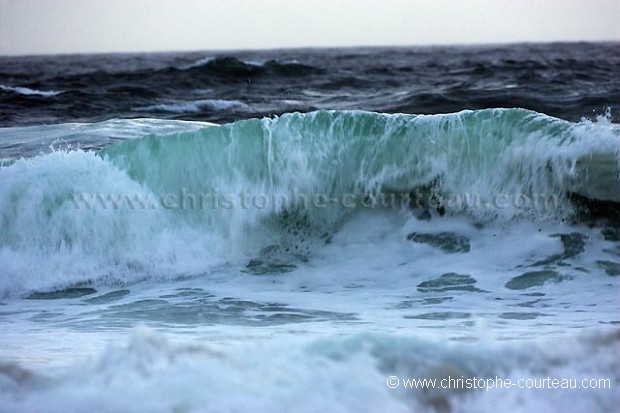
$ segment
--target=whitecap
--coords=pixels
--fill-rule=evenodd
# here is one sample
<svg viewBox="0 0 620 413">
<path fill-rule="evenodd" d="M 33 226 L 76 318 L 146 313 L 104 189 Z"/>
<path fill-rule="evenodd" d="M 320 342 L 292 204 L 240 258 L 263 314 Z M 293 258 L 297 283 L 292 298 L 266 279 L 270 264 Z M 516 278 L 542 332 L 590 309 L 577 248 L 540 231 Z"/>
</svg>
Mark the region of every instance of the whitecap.
<svg viewBox="0 0 620 413">
<path fill-rule="evenodd" d="M 25 87 L 16 87 L 10 86 L 0 85 L 0 90 L 15 92 L 15 93 L 28 96 L 29 95 L 36 95 L 40 96 L 49 97 L 64 93 L 64 91 L 42 91 L 29 88 Z"/>
<path fill-rule="evenodd" d="M 203 100 L 198 100 L 179 103 L 163 104 L 152 105 L 135 109 L 141 111 L 170 112 L 176 113 L 199 112 L 203 110 L 227 110 L 235 108 L 244 108 L 248 106 L 241 101 L 235 100 L 209 99 L 201 99 Z"/>
</svg>

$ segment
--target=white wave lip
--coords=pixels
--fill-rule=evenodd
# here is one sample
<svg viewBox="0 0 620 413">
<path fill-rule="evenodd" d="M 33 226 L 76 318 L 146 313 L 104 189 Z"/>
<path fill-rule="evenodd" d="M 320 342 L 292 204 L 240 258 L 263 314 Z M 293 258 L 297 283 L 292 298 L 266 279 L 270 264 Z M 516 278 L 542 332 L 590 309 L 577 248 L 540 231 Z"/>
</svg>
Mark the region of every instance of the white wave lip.
<svg viewBox="0 0 620 413">
<path fill-rule="evenodd" d="M 217 60 L 217 57 L 207 56 L 196 61 L 190 64 L 180 67 L 181 70 L 186 70 L 204 66 L 211 64 Z M 240 62 L 246 65 L 250 66 L 261 67 L 265 65 L 265 61 L 244 60 L 240 60 Z"/>
<path fill-rule="evenodd" d="M 188 65 L 187 65 L 180 67 L 180 69 L 185 70 L 194 68 L 209 64 L 215 60 L 215 58 L 210 56 L 209 56 L 202 58 Z"/>
<path fill-rule="evenodd" d="M 121 140 L 138 138 L 153 134 L 160 136 L 195 131 L 207 127 L 219 126 L 212 123 L 200 121 L 190 121 L 168 120 L 148 118 L 136 118 L 134 119 L 113 119 L 95 123 L 69 123 L 50 125 L 27 126 L 0 128 L 0 152 L 3 156 L 0 160 L 0 167 L 3 166 L 2 162 L 14 161 L 20 158 L 27 158 L 48 153 L 59 150 L 99 147 Z"/>
<path fill-rule="evenodd" d="M 199 112 L 202 110 L 228 110 L 236 108 L 247 108 L 248 106 L 243 102 L 236 100 L 208 99 L 199 100 L 179 103 L 153 105 L 139 108 L 136 110 L 145 111 L 181 113 L 192 113 Z"/>
<path fill-rule="evenodd" d="M 63 91 L 42 91 L 25 87 L 21 87 L 15 86 L 17 87 L 2 85 L 0 85 L 0 90 L 11 91 L 23 95 L 27 96 L 32 95 L 48 97 L 55 96 L 65 92 Z"/>
</svg>

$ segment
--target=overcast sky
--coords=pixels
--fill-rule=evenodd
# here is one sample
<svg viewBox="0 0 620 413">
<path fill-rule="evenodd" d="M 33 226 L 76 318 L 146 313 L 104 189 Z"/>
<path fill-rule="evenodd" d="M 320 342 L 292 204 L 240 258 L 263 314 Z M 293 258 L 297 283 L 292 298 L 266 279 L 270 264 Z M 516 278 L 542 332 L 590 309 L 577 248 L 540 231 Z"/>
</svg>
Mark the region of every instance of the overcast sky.
<svg viewBox="0 0 620 413">
<path fill-rule="evenodd" d="M 20 54 L 190 50 L 277 48 L 320 46 L 401 45 L 496 43 L 534 41 L 620 40 L 620 0 L 302 0 L 12 0 L 0 0 L 0 54 Z"/>
</svg>

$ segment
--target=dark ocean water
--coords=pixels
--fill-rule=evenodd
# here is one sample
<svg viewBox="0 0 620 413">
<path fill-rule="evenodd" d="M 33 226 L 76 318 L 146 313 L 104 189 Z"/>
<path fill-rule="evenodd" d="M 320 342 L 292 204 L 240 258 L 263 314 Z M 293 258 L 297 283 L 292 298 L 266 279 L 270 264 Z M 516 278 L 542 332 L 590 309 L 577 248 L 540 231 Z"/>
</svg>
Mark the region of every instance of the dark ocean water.
<svg viewBox="0 0 620 413">
<path fill-rule="evenodd" d="M 261 51 L 74 56 L 0 57 L 0 413 L 35 412 L 430 412 L 550 412 L 616 412 L 620 402 L 620 127 L 620 44 L 578 44 Z M 410 388 L 416 379 L 436 381 L 419 387 Z M 556 380 L 570 387 L 545 385 Z M 514 386 L 497 388 L 508 379 Z"/>
<path fill-rule="evenodd" d="M 90 122 L 116 118 L 147 117 L 224 122 L 296 111 L 306 112 L 318 109 L 358 109 L 391 113 L 431 114 L 455 112 L 464 109 L 519 107 L 574 121 L 604 113 L 607 106 L 612 108 L 612 117 L 617 120 L 620 104 L 620 45 L 616 43 L 556 43 L 495 46 L 400 48 L 314 49 L 277 51 L 86 55 L 27 57 L 0 57 L 0 126 L 32 125 L 71 122 Z M 44 93 L 32 93 L 12 88 L 26 88 Z"/>
</svg>

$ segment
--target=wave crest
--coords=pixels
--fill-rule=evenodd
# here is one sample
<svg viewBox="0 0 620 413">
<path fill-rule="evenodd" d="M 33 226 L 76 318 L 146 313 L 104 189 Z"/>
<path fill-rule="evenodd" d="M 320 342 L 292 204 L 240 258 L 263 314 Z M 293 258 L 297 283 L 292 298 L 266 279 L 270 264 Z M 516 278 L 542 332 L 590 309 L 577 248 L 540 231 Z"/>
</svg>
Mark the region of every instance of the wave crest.
<svg viewBox="0 0 620 413">
<path fill-rule="evenodd" d="M 63 91 L 45 91 L 37 90 L 26 87 L 0 85 L 0 90 L 6 91 L 8 92 L 12 92 L 19 95 L 27 96 L 31 96 L 33 95 L 38 96 L 49 97 L 58 95 L 65 92 Z"/>
<path fill-rule="evenodd" d="M 215 75 L 225 77 L 237 77 L 263 75 L 294 76 L 317 74 L 323 73 L 322 69 L 308 65 L 295 61 L 287 61 L 269 60 L 262 62 L 246 61 L 233 57 L 206 57 L 180 69 L 194 73 Z"/>
</svg>

